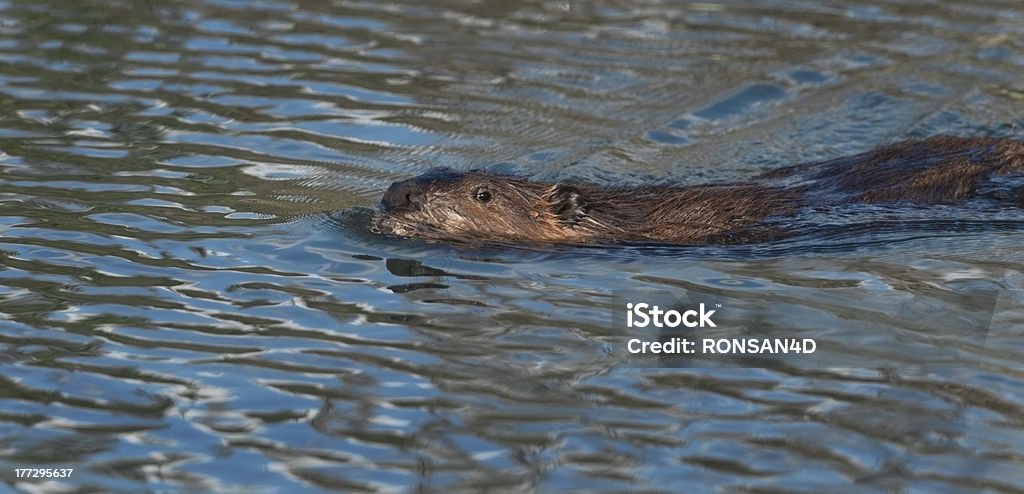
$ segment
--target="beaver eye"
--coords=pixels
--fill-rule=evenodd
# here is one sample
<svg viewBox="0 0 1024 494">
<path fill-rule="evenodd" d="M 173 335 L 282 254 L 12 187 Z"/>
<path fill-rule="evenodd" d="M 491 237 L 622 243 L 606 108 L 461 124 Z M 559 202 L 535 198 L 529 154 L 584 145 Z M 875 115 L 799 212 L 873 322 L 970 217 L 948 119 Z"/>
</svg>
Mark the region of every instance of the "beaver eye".
<svg viewBox="0 0 1024 494">
<path fill-rule="evenodd" d="M 489 202 L 492 198 L 492 195 L 490 191 L 484 188 L 478 188 L 474 193 L 474 197 L 478 202 L 485 203 Z"/>
</svg>

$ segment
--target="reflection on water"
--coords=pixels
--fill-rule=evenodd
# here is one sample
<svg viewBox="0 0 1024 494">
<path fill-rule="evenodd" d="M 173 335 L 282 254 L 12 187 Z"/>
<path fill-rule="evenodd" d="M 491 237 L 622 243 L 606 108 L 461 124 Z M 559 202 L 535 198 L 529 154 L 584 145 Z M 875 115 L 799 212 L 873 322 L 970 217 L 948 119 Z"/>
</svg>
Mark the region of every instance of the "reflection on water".
<svg viewBox="0 0 1024 494">
<path fill-rule="evenodd" d="M 1021 136 L 1024 11 L 1017 2 L 674 2 L 379 2 L 259 1 L 11 1 L 0 3 L 0 474 L 9 487 L 27 491 L 289 491 L 506 490 L 621 489 L 710 492 L 717 486 L 759 491 L 1018 492 L 1023 484 L 1024 417 L 1022 232 L 1017 211 L 933 213 L 868 229 L 822 227 L 819 235 L 789 243 L 734 248 L 672 249 L 474 250 L 376 237 L 365 229 L 365 214 L 389 183 L 435 166 L 482 167 L 554 180 L 687 183 L 744 177 L 773 166 L 869 149 L 899 138 L 947 133 Z M 895 302 L 939 312 L 958 308 L 957 292 L 977 288 L 999 292 L 987 343 L 958 345 L 959 366 L 901 366 L 907 356 L 872 341 L 848 350 L 877 360 L 877 368 L 767 369 L 636 369 L 613 358 L 610 290 L 650 289 L 718 296 L 792 309 L 828 346 L 870 327 L 900 341 L 934 345 L 916 315 L 881 312 Z M 15 468 L 75 468 L 71 479 L 18 479 Z"/>
</svg>

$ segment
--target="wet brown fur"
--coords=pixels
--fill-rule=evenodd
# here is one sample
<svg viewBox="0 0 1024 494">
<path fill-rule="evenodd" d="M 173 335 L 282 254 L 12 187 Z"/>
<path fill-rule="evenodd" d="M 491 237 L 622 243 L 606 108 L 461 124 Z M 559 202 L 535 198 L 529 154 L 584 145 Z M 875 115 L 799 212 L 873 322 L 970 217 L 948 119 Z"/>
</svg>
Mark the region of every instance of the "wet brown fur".
<svg viewBox="0 0 1024 494">
<path fill-rule="evenodd" d="M 923 140 L 902 142 L 865 153 L 822 162 L 785 167 L 763 174 L 755 182 L 688 186 L 601 187 L 587 184 L 538 183 L 511 176 L 474 172 L 427 175 L 393 185 L 382 202 L 384 213 L 377 217 L 377 228 L 384 233 L 451 241 L 533 243 L 599 243 L 648 242 L 680 244 L 732 243 L 756 241 L 776 233 L 763 220 L 791 215 L 806 208 L 851 203 L 911 202 L 920 204 L 955 203 L 978 195 L 979 189 L 991 176 L 1024 173 L 1024 143 L 999 138 L 938 136 Z M 1021 207 L 1024 196 L 1019 188 L 1006 197 Z M 488 201 L 478 200 L 480 191 L 487 191 Z"/>
</svg>

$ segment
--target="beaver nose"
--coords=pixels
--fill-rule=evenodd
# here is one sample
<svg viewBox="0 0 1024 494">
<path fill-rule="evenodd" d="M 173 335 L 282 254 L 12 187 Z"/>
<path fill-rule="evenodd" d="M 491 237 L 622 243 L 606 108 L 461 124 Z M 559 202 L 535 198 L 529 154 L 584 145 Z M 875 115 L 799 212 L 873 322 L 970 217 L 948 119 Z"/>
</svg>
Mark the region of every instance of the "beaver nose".
<svg viewBox="0 0 1024 494">
<path fill-rule="evenodd" d="M 404 211 L 418 211 L 423 204 L 424 194 L 416 179 L 412 179 L 393 183 L 384 194 L 381 203 L 382 207 L 387 211 L 391 212 Z"/>
</svg>

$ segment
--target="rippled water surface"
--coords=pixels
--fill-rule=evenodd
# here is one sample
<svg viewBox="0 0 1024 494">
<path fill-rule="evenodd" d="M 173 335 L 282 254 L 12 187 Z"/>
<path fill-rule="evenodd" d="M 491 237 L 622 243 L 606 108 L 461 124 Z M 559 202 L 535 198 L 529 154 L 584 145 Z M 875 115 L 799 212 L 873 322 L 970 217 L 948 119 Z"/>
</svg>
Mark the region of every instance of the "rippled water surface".
<svg viewBox="0 0 1024 494">
<path fill-rule="evenodd" d="M 8 487 L 29 492 L 543 491 L 574 489 L 701 492 L 1021 492 L 1024 488 L 1024 253 L 1024 229 L 1019 212 L 927 211 L 865 231 L 852 227 L 815 238 L 738 248 L 472 249 L 378 237 L 366 227 L 367 214 L 388 184 L 438 166 L 493 169 L 549 180 L 587 180 L 605 184 L 682 183 L 745 178 L 775 166 L 862 151 L 900 139 L 940 134 L 1024 136 L 1024 7 L 1018 1 L 485 1 L 8 1 L 0 2 L 0 472 Z M 765 310 L 753 323 L 792 325 L 830 352 L 865 356 L 875 365 L 753 368 L 637 368 L 616 359 L 611 324 L 614 295 L 640 290 L 718 297 Z M 964 292 L 995 293 L 987 339 L 949 339 L 933 332 L 945 315 L 964 312 Z M 956 362 L 928 366 L 901 349 L 953 349 Z M 74 468 L 70 479 L 19 479 L 15 468 Z"/>
</svg>

